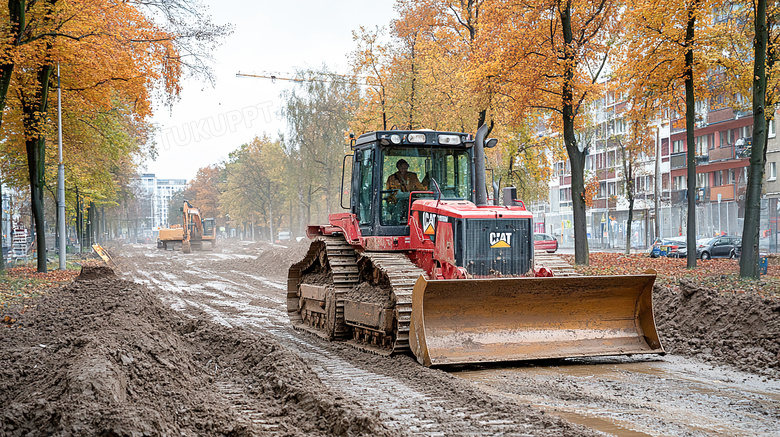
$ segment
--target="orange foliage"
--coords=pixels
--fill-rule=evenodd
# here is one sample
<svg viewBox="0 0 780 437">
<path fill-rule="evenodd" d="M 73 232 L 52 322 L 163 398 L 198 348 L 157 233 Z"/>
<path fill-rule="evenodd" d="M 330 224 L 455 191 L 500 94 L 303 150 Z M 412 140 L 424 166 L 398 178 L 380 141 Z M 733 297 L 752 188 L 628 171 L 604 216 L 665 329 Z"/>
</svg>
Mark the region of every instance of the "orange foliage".
<svg viewBox="0 0 780 437">
<path fill-rule="evenodd" d="M 685 258 L 651 258 L 645 254 L 623 255 L 625 254 L 600 252 L 589 254 L 590 266 L 574 266 L 578 273 L 585 275 L 628 275 L 645 273 L 649 268 L 657 271 L 656 283 L 671 287 L 677 287 L 681 279 L 693 280 L 699 285 L 723 292 L 738 293 L 752 293 L 767 297 L 780 298 L 780 266 L 777 258 L 769 258 L 768 275 L 761 276 L 761 280 L 753 280 L 738 278 L 739 268 L 738 260 L 724 259 L 698 260 L 697 269 L 687 269 Z M 561 255 L 568 262 L 573 262 L 573 255 Z"/>
<path fill-rule="evenodd" d="M 4 158 L 15 163 L 13 177 L 20 186 L 28 177 L 21 163 L 27 158 L 24 144 L 26 140 L 42 137 L 50 140 L 44 156 L 37 157 L 41 164 L 56 162 L 56 118 L 51 116 L 52 110 L 56 110 L 57 62 L 61 69 L 63 112 L 64 157 L 68 178 L 88 192 L 91 200 L 100 201 L 114 196 L 118 185 L 127 183 L 150 132 L 148 121 L 152 114 L 152 97 L 156 94 L 168 96 L 169 100 L 175 99 L 180 91 L 179 78 L 183 69 L 174 42 L 177 36 L 164 31 L 132 3 L 103 0 L 62 0 L 55 2 L 35 2 L 21 5 L 27 7 L 22 33 L 18 37 L 9 33 L 10 27 L 2 27 L 0 60 L 12 63 L 14 68 L 2 128 L 6 146 L 2 151 Z M 45 66 L 52 66 L 48 99 L 48 112 L 23 115 L 22 102 L 39 107 L 43 92 L 38 71 Z M 8 19 L 8 4 L 0 6 Z M 53 177 L 54 169 L 50 167 L 48 171 Z"/>
<path fill-rule="evenodd" d="M 192 205 L 198 208 L 203 218 L 217 218 L 219 215 L 219 199 L 220 193 L 218 187 L 220 176 L 220 168 L 216 165 L 200 168 L 197 173 L 195 179 L 190 182 L 187 192 L 188 199 Z"/>
</svg>

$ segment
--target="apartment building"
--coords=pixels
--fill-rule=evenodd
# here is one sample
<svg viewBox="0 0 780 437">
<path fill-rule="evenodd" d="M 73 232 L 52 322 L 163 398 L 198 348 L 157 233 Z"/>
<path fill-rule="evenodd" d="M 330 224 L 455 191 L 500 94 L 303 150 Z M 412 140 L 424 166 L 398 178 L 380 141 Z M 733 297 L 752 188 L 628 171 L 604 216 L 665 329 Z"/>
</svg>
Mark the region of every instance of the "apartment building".
<svg viewBox="0 0 780 437">
<path fill-rule="evenodd" d="M 168 212 L 170 201 L 174 194 L 186 188 L 187 182 L 185 179 L 160 179 L 154 174 L 148 173 L 140 175 L 136 182 L 142 193 L 141 203 L 144 211 L 148 211 L 147 219 L 147 223 L 151 225 L 152 230 L 168 226 Z"/>
<path fill-rule="evenodd" d="M 695 130 L 696 189 L 694 193 L 696 206 L 697 238 L 723 234 L 741 235 L 744 223 L 745 196 L 753 130 L 752 113 L 736 111 L 730 108 L 708 103 L 697 105 L 697 120 Z M 657 156 L 644 156 L 635 170 L 635 200 L 632 227 L 632 248 L 647 247 L 655 237 L 655 220 L 659 221 L 661 237 L 686 235 L 688 209 L 686 128 L 684 117 L 670 112 L 668 119 L 657 122 L 647 128 L 655 131 Z M 585 174 L 597 176 L 600 191 L 587 213 L 589 246 L 595 248 L 625 247 L 628 211 L 620 153 L 613 136 L 625 133 L 626 127 L 622 120 L 623 104 L 607 98 L 597 103 L 596 118 L 600 125 L 587 157 Z M 776 252 L 780 246 L 780 183 L 777 179 L 777 167 L 780 160 L 780 146 L 773 121 L 769 128 L 763 199 L 761 205 L 762 250 Z M 549 207 L 536 207 L 545 210 L 544 229 L 558 237 L 564 247 L 573 245 L 570 170 L 568 160 L 556 163 L 550 186 Z M 655 217 L 655 192 L 659 195 L 659 216 Z M 658 190 L 655 186 L 656 164 L 659 177 Z"/>
</svg>

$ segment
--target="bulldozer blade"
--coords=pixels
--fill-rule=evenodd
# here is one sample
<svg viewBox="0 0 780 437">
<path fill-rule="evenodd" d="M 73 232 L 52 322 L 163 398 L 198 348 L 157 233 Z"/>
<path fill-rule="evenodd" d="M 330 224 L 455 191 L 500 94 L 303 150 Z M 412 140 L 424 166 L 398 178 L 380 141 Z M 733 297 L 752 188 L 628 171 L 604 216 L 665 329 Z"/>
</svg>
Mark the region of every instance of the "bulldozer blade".
<svg viewBox="0 0 780 437">
<path fill-rule="evenodd" d="M 420 363 L 426 366 L 592 356 L 664 353 L 655 326 L 652 305 L 653 273 L 628 276 L 593 276 L 530 278 L 510 278 L 426 281 L 421 275 L 414 286 L 410 341 L 411 349 Z"/>
</svg>

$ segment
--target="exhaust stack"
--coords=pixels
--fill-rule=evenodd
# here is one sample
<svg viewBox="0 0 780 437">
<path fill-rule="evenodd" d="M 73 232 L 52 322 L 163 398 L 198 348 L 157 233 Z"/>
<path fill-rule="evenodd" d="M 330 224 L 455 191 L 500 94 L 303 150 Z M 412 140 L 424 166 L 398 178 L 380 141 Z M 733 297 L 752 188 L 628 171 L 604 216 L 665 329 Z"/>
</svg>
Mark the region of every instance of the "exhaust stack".
<svg viewBox="0 0 780 437">
<path fill-rule="evenodd" d="M 488 130 L 487 124 L 483 124 L 477 131 L 475 139 L 474 151 L 475 169 L 474 181 L 475 195 L 475 204 L 478 206 L 484 206 L 488 204 L 487 200 L 486 177 L 485 154 L 484 155 L 485 140 Z"/>
</svg>

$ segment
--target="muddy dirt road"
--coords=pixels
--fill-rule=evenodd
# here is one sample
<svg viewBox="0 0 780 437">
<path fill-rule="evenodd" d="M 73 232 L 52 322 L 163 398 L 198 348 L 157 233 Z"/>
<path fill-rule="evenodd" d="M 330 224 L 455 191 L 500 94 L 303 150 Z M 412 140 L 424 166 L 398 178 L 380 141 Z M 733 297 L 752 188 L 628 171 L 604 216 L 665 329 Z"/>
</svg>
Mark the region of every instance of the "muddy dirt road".
<svg viewBox="0 0 780 437">
<path fill-rule="evenodd" d="M 382 424 L 397 432 L 424 435 L 592 435 L 600 432 L 623 436 L 649 435 L 668 436 L 707 435 L 780 435 L 780 382 L 773 373 L 759 375 L 676 355 L 565 360 L 509 366 L 454 368 L 442 370 L 425 369 L 406 356 L 387 358 L 367 354 L 289 329 L 284 298 L 287 266 L 302 256 L 302 247 L 286 249 L 265 245 L 237 243 L 233 248 L 218 247 L 216 251 L 195 253 L 163 252 L 147 246 L 125 246 L 114 253 L 123 278 L 145 284 L 172 308 L 197 319 L 206 316 L 218 324 L 272 336 L 307 363 L 325 385 L 355 402 L 366 411 L 376 411 Z"/>
</svg>

